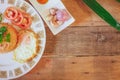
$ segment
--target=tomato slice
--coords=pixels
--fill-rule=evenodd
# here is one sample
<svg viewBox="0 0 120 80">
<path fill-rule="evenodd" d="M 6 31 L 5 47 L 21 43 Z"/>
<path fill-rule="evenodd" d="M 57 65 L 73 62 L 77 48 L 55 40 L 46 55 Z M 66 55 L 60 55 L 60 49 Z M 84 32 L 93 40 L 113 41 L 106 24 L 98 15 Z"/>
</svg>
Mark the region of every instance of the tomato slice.
<svg viewBox="0 0 120 80">
<path fill-rule="evenodd" d="M 16 25 L 20 25 L 22 23 L 23 17 L 22 13 L 19 11 L 18 10 L 18 15 L 16 19 L 12 20 L 11 22 Z"/>
<path fill-rule="evenodd" d="M 4 14 L 7 19 L 9 20 L 15 25 L 21 28 L 21 29 L 25 29 L 29 28 L 32 23 L 32 19 L 30 15 L 24 12 L 23 11 L 13 7 L 10 7 L 6 9 Z"/>
<path fill-rule="evenodd" d="M 18 15 L 17 9 L 16 9 L 13 7 L 8 7 L 5 11 L 5 13 L 4 14 L 7 19 L 12 20 L 16 19 Z"/>
<path fill-rule="evenodd" d="M 25 29 L 29 28 L 32 22 L 31 16 L 29 14 L 23 13 L 23 17 L 22 22 L 19 26 L 20 28 Z"/>
</svg>

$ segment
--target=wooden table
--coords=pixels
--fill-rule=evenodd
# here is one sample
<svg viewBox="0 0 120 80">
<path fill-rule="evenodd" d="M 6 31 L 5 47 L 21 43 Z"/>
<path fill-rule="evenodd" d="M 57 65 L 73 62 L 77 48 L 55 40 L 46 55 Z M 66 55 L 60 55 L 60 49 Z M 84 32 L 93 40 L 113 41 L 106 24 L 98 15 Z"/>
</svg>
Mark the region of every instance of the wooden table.
<svg viewBox="0 0 120 80">
<path fill-rule="evenodd" d="M 47 41 L 46 46 L 44 54 L 39 62 L 36 67 L 27 74 L 15 80 L 120 80 L 120 32 L 111 27 L 100 18 L 83 3 L 82 0 L 62 0 L 65 5 L 74 17 L 76 20 L 76 22 L 54 37 L 51 32 L 46 25 Z M 120 3 L 116 2 L 116 0 L 97 0 L 118 20 L 120 21 Z"/>
</svg>

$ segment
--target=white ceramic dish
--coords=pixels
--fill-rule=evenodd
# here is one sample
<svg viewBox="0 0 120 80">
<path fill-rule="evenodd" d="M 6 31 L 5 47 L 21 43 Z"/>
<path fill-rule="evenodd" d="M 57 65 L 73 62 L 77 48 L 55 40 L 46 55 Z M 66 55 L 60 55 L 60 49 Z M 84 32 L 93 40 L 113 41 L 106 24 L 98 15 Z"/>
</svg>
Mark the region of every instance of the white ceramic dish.
<svg viewBox="0 0 120 80">
<path fill-rule="evenodd" d="M 36 1 L 38 0 L 29 0 L 34 7 L 35 7 L 42 17 L 50 29 L 55 36 L 57 34 L 66 28 L 75 21 L 75 20 L 69 12 L 61 1 L 62 0 L 47 0 L 49 1 L 45 4 L 41 4 Z M 65 9 L 70 16 L 70 19 L 64 22 L 65 23 L 59 26 L 60 27 L 55 27 L 51 25 L 50 24 L 48 20 L 46 18 L 49 14 L 49 9 L 51 8 L 64 9 Z"/>
<path fill-rule="evenodd" d="M 13 60 L 13 53 L 12 51 L 5 54 L 0 54 L 0 80 L 4 80 L 5 78 L 5 80 L 17 78 L 24 75 L 25 74 L 34 68 L 35 66 L 39 61 L 43 53 L 45 46 L 46 38 L 46 34 L 43 22 L 41 18 L 34 8 L 28 3 L 26 1 L 22 0 L 0 0 L 0 13 L 3 13 L 7 7 L 11 6 L 15 6 L 20 8 L 25 11 L 31 15 L 33 19 L 32 24 L 30 28 L 36 33 L 39 34 L 39 40 L 42 42 L 38 45 L 40 46 L 40 50 L 38 54 L 34 59 L 29 62 L 23 63 L 19 63 Z M 3 17 L 3 22 L 6 22 L 10 23 L 9 21 L 4 18 Z"/>
</svg>

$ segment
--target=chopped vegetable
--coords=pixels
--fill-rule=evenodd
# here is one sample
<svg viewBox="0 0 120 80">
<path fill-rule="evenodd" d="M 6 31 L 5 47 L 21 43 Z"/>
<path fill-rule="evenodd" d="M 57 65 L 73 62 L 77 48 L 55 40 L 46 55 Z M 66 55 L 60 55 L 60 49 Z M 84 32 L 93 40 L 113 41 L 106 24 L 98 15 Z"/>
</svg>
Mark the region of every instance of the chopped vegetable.
<svg viewBox="0 0 120 80">
<path fill-rule="evenodd" d="M 26 29 L 30 27 L 32 23 L 32 19 L 31 16 L 27 13 L 17 8 L 13 7 L 9 7 L 5 10 L 4 14 L 6 18 L 12 22 L 12 24 L 13 24 L 21 28 L 22 29 Z"/>
<path fill-rule="evenodd" d="M 16 19 L 18 15 L 18 14 L 17 10 L 13 7 L 8 7 L 5 11 L 5 13 L 4 14 L 7 19 L 12 20 Z"/>
<path fill-rule="evenodd" d="M 19 25 L 18 26 L 23 29 L 25 29 L 29 28 L 32 22 L 31 17 L 30 15 L 24 13 L 23 16 L 22 23 Z"/>
<path fill-rule="evenodd" d="M 7 31 L 7 28 L 4 26 L 3 25 L 0 29 L 0 31 L 3 35 L 4 33 L 5 32 Z"/>
<path fill-rule="evenodd" d="M 2 22 L 2 14 L 0 14 L 0 22 Z"/>
<path fill-rule="evenodd" d="M 71 17 L 68 12 L 64 9 L 52 8 L 50 8 L 49 11 L 50 14 L 48 14 L 47 19 L 49 22 L 51 26 L 58 27 L 62 25 L 63 23 L 64 25 L 64 22 L 68 21 Z"/>
<path fill-rule="evenodd" d="M 3 41 L 3 36 L 4 35 L 0 34 L 0 43 L 4 42 Z"/>
<path fill-rule="evenodd" d="M 16 19 L 12 20 L 11 22 L 16 25 L 20 25 L 22 23 L 23 17 L 22 13 L 19 11 L 18 10 L 18 15 Z"/>
<path fill-rule="evenodd" d="M 9 42 L 10 42 L 10 33 L 6 34 L 6 41 Z"/>
<path fill-rule="evenodd" d="M 67 14 L 66 10 L 62 9 L 64 10 L 60 10 L 56 11 L 56 16 L 57 20 L 62 21 L 67 21 L 70 17 L 68 13 Z"/>
<path fill-rule="evenodd" d="M 4 42 L 3 41 L 3 35 L 5 31 L 6 33 L 6 27 L 4 26 L 0 28 L 0 43 Z"/>
<path fill-rule="evenodd" d="M 0 35 L 4 33 L 0 32 Z"/>
<path fill-rule="evenodd" d="M 7 30 L 6 26 L 2 26 L 0 29 L 0 43 L 2 43 L 5 38 L 6 43 L 7 42 L 10 42 L 10 33 L 9 33 L 5 35 L 4 34 Z"/>
</svg>

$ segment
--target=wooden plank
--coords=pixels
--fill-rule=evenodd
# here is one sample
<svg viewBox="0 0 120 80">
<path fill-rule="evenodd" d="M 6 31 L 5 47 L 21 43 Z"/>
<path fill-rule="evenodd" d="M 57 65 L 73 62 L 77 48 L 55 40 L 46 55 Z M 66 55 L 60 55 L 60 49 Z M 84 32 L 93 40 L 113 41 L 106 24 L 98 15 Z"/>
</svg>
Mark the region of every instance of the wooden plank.
<svg viewBox="0 0 120 80">
<path fill-rule="evenodd" d="M 18 78 L 20 79 L 14 79 L 17 80 L 49 80 L 47 79 L 52 80 L 119 80 L 120 78 L 119 73 L 120 75 L 120 56 L 104 56 L 88 57 L 71 57 L 68 56 L 64 57 L 43 57 L 36 67 L 30 72 L 22 77 Z"/>
<path fill-rule="evenodd" d="M 91 17 L 92 14 L 90 9 L 88 9 L 88 7 L 84 4 L 82 0 L 62 0 L 64 4 L 70 12 L 75 19 L 76 19 L 75 23 L 72 24 L 72 26 L 79 26 L 77 25 L 82 26 L 87 26 L 85 25 L 90 26 L 92 25 L 92 15 Z"/>
<path fill-rule="evenodd" d="M 77 26 L 75 25 L 84 26 L 91 26 L 91 25 L 95 26 L 104 25 L 109 25 L 105 22 L 97 15 L 89 8 L 84 4 L 83 0 L 72 0 L 66 1 L 68 0 L 62 0 L 65 5 L 75 18 L 76 20 L 76 22 L 72 25 Z M 111 13 L 112 16 L 113 14 L 113 16 L 116 20 L 120 21 L 120 17 L 117 15 L 120 15 L 119 11 L 120 13 L 120 9 L 119 6 L 120 8 L 120 3 L 115 0 L 97 0 L 103 7 Z"/>
<path fill-rule="evenodd" d="M 107 26 L 102 26 L 96 27 L 90 26 L 92 27 L 70 27 L 66 29 L 62 32 L 55 36 L 50 32 L 48 28 L 46 28 L 47 32 L 47 40 L 45 52 L 45 55 L 76 55 L 80 56 L 85 55 L 83 56 L 88 55 L 86 56 L 93 55 L 119 55 L 120 53 L 120 47 L 119 43 L 120 39 L 120 32 L 119 32 L 111 27 Z"/>
</svg>

